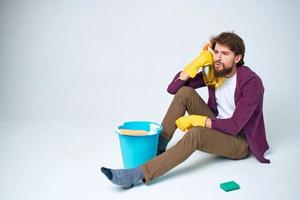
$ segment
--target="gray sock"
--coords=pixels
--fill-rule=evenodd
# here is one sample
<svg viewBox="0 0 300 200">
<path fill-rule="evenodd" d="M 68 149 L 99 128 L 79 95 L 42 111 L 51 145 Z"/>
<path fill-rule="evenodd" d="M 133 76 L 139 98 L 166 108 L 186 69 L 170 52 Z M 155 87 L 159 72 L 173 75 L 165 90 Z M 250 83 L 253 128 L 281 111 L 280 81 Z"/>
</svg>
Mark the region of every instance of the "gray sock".
<svg viewBox="0 0 300 200">
<path fill-rule="evenodd" d="M 140 167 L 133 168 L 129 169 L 111 169 L 103 167 L 101 169 L 102 172 L 111 182 L 124 188 L 130 188 L 135 184 L 139 183 L 144 177 L 144 176 L 140 168 Z"/>
</svg>

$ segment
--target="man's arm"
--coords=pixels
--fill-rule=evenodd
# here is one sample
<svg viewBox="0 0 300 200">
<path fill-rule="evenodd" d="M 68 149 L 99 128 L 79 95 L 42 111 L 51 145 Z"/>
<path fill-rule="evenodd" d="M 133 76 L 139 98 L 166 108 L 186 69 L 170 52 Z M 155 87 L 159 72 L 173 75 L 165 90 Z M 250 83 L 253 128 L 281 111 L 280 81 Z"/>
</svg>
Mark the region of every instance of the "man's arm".
<svg viewBox="0 0 300 200">
<path fill-rule="evenodd" d="M 178 78 L 185 81 L 189 79 L 191 77 L 184 71 L 182 71 L 179 76 Z"/>
<path fill-rule="evenodd" d="M 200 72 L 193 78 L 189 77 L 186 72 L 182 71 L 180 72 L 178 72 L 172 81 L 168 86 L 167 91 L 171 94 L 176 94 L 179 89 L 184 86 L 187 86 L 196 89 L 201 87 L 206 86 L 204 82 L 202 72 Z"/>
<path fill-rule="evenodd" d="M 257 108 L 258 105 L 262 105 L 264 89 L 261 79 L 258 77 L 253 77 L 252 79 L 247 81 L 243 87 L 242 91 L 243 95 L 242 95 L 237 103 L 235 110 L 231 118 L 225 119 L 211 118 L 213 119 L 208 120 L 207 125 L 207 126 L 225 133 L 227 133 L 231 135 L 237 135 L 245 125 L 251 117 Z"/>
</svg>

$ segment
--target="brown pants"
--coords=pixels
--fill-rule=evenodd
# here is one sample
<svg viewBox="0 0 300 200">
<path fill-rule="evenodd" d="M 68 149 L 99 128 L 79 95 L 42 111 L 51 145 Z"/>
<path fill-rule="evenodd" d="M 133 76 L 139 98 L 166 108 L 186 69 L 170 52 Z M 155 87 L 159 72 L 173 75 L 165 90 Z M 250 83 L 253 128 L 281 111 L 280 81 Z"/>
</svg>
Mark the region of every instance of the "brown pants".
<svg viewBox="0 0 300 200">
<path fill-rule="evenodd" d="M 187 159 L 191 154 L 197 150 L 233 159 L 241 159 L 248 156 L 248 145 L 242 133 L 241 133 L 236 136 L 229 135 L 213 129 L 200 127 L 193 127 L 186 133 L 178 143 L 160 155 L 149 161 L 141 167 L 145 177 L 146 183 L 148 183 L 152 180 L 164 174 Z M 169 141 L 170 141 L 177 127 L 175 122 L 179 117 L 184 116 L 186 111 L 190 114 L 195 114 L 207 116 L 211 118 L 215 116 L 207 105 L 194 89 L 184 86 L 176 94 L 162 122 L 163 130 L 162 137 Z"/>
</svg>

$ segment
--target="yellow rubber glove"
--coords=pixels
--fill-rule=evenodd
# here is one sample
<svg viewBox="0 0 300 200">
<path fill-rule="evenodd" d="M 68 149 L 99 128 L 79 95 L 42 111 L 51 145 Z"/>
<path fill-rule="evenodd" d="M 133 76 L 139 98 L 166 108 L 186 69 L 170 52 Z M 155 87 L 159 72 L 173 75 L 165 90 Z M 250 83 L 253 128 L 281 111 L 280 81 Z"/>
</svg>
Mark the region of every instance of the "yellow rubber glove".
<svg viewBox="0 0 300 200">
<path fill-rule="evenodd" d="M 198 72 L 200 68 L 205 66 L 208 65 L 212 65 L 213 63 L 213 58 L 212 53 L 208 50 L 202 50 L 201 52 L 196 59 L 195 59 L 189 64 L 185 67 L 183 71 L 187 73 L 191 78 L 194 78 Z"/>
<path fill-rule="evenodd" d="M 191 127 L 192 129 L 192 124 L 190 120 L 189 119 L 190 116 L 183 116 L 179 118 L 175 121 L 175 122 L 178 128 L 183 131 L 188 131 Z"/>
<path fill-rule="evenodd" d="M 205 127 L 206 122 L 207 118 L 207 116 L 197 115 L 192 115 L 188 116 L 185 116 L 178 118 L 175 122 L 178 128 L 183 131 L 188 131 L 190 128 L 198 126 Z"/>
<path fill-rule="evenodd" d="M 189 119 L 193 127 L 198 126 L 205 127 L 206 121 L 207 120 L 207 116 L 197 115 L 191 115 L 190 114 Z"/>
</svg>

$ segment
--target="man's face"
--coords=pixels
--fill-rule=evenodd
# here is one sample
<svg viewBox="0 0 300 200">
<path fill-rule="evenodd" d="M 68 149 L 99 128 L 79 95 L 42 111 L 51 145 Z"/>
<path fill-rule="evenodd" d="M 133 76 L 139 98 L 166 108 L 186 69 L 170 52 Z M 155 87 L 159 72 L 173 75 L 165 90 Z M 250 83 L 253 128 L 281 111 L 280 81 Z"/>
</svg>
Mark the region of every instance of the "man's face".
<svg viewBox="0 0 300 200">
<path fill-rule="evenodd" d="M 242 55 L 237 55 L 226 46 L 218 43 L 216 43 L 214 50 L 213 56 L 214 62 L 214 70 L 215 76 L 220 77 L 225 77 L 225 76 L 235 72 L 236 68 L 236 63 L 240 60 L 241 56 Z"/>
</svg>

